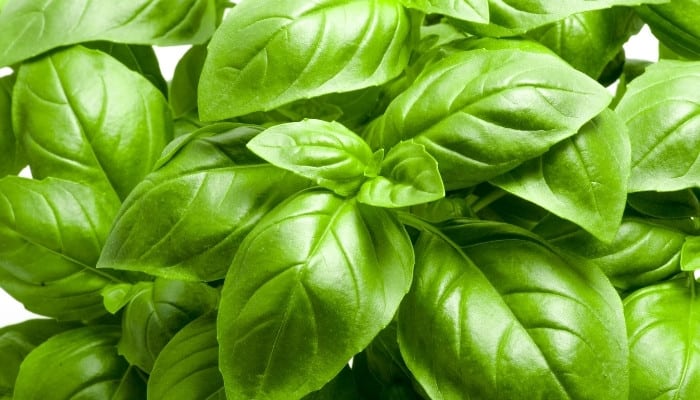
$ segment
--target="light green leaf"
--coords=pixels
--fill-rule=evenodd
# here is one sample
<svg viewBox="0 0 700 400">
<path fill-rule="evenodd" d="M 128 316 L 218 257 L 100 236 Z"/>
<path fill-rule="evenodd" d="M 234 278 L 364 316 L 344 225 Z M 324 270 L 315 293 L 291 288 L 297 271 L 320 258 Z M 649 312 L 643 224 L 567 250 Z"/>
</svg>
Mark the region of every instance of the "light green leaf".
<svg viewBox="0 0 700 400">
<path fill-rule="evenodd" d="M 190 48 L 177 63 L 169 90 L 169 100 L 175 117 L 179 117 L 197 109 L 197 90 L 202 69 L 207 52 L 206 46 L 202 45 L 198 45 Z"/>
<path fill-rule="evenodd" d="M 257 111 L 267 111 L 296 100 L 337 92 L 345 92 L 382 84 L 400 74 L 407 64 L 413 39 L 418 33 L 416 19 L 398 2 L 391 0 L 323 0 L 311 2 L 303 0 L 260 0 L 243 2 L 232 9 L 210 43 L 199 86 L 199 110 L 201 119 L 205 121 L 234 117 Z"/>
<path fill-rule="evenodd" d="M 17 174 L 26 164 L 26 157 L 24 157 L 19 137 L 15 132 L 12 125 L 12 106 L 12 90 L 14 86 L 15 78 L 14 74 L 0 78 L 0 154 L 3 154 L 0 158 L 0 177 Z"/>
<path fill-rule="evenodd" d="M 524 161 L 541 155 L 552 145 L 576 133 L 585 123 L 603 110 L 612 99 L 606 90 L 590 78 L 577 71 L 555 56 L 539 52 L 526 52 L 514 49 L 458 52 L 429 66 L 408 89 L 392 101 L 384 115 L 366 133 L 366 139 L 373 148 L 389 148 L 400 141 L 412 139 L 418 144 L 422 144 L 437 161 L 447 189 L 465 188 L 492 178 L 515 167 Z"/>
<path fill-rule="evenodd" d="M 116 353 L 116 345 L 120 331 L 113 326 L 103 326 L 95 325 L 72 330 L 54 336 L 33 350 L 21 365 L 16 384 L 14 395 L 16 399 L 35 400 L 109 399 L 114 400 L 131 400 L 144 398 L 146 390 L 145 383 L 134 368 L 130 367 L 126 361 Z"/>
<path fill-rule="evenodd" d="M 119 205 L 117 198 L 99 193 L 81 184 L 50 178 L 39 181 L 10 176 L 0 180 L 0 283 L 5 290 L 22 303 L 30 311 L 60 319 L 74 320 L 91 319 L 105 314 L 100 293 L 105 286 L 119 281 L 118 277 L 110 272 L 96 270 L 95 265 Z"/>
<path fill-rule="evenodd" d="M 417 9 L 427 14 L 440 14 L 462 20 L 484 23 L 489 22 L 489 4 L 487 0 L 400 0 L 407 7 Z"/>
<path fill-rule="evenodd" d="M 629 84 L 626 92 L 616 108 L 616 112 L 627 123 L 632 147 L 632 169 L 628 188 L 629 192 L 650 191 L 675 191 L 700 185 L 700 166 L 698 148 L 700 144 L 700 81 L 700 62 L 662 60 L 656 64 L 649 66 L 644 73 Z"/>
<path fill-rule="evenodd" d="M 403 302 L 399 312 L 399 345 L 408 367 L 431 399 L 493 398 L 498 399 L 535 398 L 568 399 L 628 399 L 627 342 L 621 302 L 616 292 L 598 268 L 557 255 L 528 233 L 502 224 L 465 222 L 444 230 L 453 241 L 425 232 L 416 243 L 416 274 L 413 286 Z"/>
<path fill-rule="evenodd" d="M 172 45 L 194 43 L 202 43 L 208 39 L 216 28 L 215 0 L 186 0 L 175 3 L 165 0 L 134 0 L 126 2 L 116 2 L 109 0 L 34 0 L 30 1 L 10 1 L 0 12 L 0 30 L 3 34 L 0 38 L 0 67 L 14 64 L 58 47 L 96 40 L 103 40 L 124 43 L 158 45 Z"/>
<path fill-rule="evenodd" d="M 305 120 L 300 122 L 282 124 L 267 129 L 252 139 L 247 146 L 253 152 L 275 166 L 291 171 L 314 181 L 318 184 L 344 196 L 354 193 L 366 179 L 366 176 L 376 174 L 372 151 L 363 139 L 339 123 L 316 120 Z"/>
<path fill-rule="evenodd" d="M 224 284 L 217 325 L 220 348 L 220 365 L 229 399 L 284 399 L 299 398 L 325 385 L 391 321 L 411 282 L 413 262 L 412 246 L 406 231 L 394 215 L 382 209 L 359 204 L 353 199 L 343 199 L 327 191 L 312 190 L 301 193 L 284 202 L 261 220 L 246 238 L 237 252 Z"/>
<path fill-rule="evenodd" d="M 104 53 L 77 46 L 55 52 L 24 65 L 20 68 L 13 96 L 13 121 L 16 132 L 22 132 L 24 145 L 35 179 L 51 176 L 88 184 L 99 190 L 115 191 L 122 200 L 150 171 L 165 145 L 172 137 L 172 122 L 167 102 L 159 91 L 147 80 Z"/>
<path fill-rule="evenodd" d="M 612 241 L 621 222 L 626 203 L 627 184 L 630 168 L 630 143 L 626 127 L 613 111 L 607 110 L 586 124 L 579 133 L 558 143 L 542 156 L 526 162 L 515 169 L 492 180 L 491 183 L 507 191 L 536 204 L 560 217 L 576 223 L 603 241 Z"/>
<path fill-rule="evenodd" d="M 700 58 L 700 4 L 695 0 L 674 0 L 658 4 L 649 2 L 635 10 L 650 28 L 654 35 L 662 44 L 681 56 L 696 60 Z"/>
<path fill-rule="evenodd" d="M 700 269 L 700 237 L 696 236 L 688 236 L 683 244 L 680 255 L 680 264 L 681 270 L 686 271 L 694 271 Z"/>
<path fill-rule="evenodd" d="M 366 181 L 361 187 L 357 197 L 360 202 L 371 205 L 390 208 L 405 207 L 437 200 L 445 196 L 444 186 L 438 169 L 438 165 L 434 158 L 426 151 L 424 146 L 411 141 L 401 142 L 393 147 L 382 162 L 378 176 Z"/>
</svg>

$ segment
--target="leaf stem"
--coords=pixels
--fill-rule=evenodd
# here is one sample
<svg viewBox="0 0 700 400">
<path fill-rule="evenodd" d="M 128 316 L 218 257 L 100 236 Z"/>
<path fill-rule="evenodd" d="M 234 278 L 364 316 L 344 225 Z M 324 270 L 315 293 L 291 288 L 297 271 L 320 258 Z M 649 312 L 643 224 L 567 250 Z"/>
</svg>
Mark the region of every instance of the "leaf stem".
<svg viewBox="0 0 700 400">
<path fill-rule="evenodd" d="M 485 195 L 478 200 L 473 204 L 472 209 L 473 213 L 476 214 L 484 208 L 506 195 L 508 192 L 499 188 L 495 188 L 495 189 Z"/>
</svg>

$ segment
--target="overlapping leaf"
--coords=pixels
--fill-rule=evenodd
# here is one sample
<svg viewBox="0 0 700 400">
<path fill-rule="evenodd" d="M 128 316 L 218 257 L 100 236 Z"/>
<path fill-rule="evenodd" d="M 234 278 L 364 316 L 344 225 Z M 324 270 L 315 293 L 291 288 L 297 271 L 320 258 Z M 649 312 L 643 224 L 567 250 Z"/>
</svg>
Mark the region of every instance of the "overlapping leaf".
<svg viewBox="0 0 700 400">
<path fill-rule="evenodd" d="M 10 174 L 16 174 L 27 164 L 21 148 L 20 141 L 17 134 L 13 130 L 11 114 L 11 101 L 12 90 L 14 86 L 15 76 L 11 75 L 0 78 L 0 154 L 3 154 L 0 158 L 0 177 Z"/>
<path fill-rule="evenodd" d="M 652 3 L 637 8 L 636 10 L 641 17 L 650 27 L 655 37 L 659 39 L 664 45 L 680 55 L 693 59 L 700 59 L 700 13 L 700 6 L 696 0 L 674 0 L 658 4 Z"/>
</svg>

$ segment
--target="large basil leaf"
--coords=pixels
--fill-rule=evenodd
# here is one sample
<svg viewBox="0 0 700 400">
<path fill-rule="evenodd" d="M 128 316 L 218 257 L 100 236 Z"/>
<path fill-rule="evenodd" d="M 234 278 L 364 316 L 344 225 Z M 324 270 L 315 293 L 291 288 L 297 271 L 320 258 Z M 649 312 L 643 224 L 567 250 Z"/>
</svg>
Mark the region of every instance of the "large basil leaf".
<svg viewBox="0 0 700 400">
<path fill-rule="evenodd" d="M 611 100 L 606 90 L 590 78 L 575 70 L 560 59 L 548 54 L 506 49 L 493 51 L 481 50 L 456 53 L 428 67 L 405 92 L 392 101 L 383 117 L 366 132 L 367 140 L 373 148 L 388 148 L 402 140 L 414 139 L 416 143 L 423 144 L 437 161 L 447 189 L 467 187 L 486 180 L 515 167 L 526 160 L 541 155 L 552 145 L 576 133 L 583 124 L 601 112 Z"/>
<path fill-rule="evenodd" d="M 114 191 L 122 199 L 150 171 L 165 145 L 172 138 L 172 125 L 168 104 L 160 92 L 147 80 L 104 53 L 75 46 L 25 64 L 20 68 L 13 96 L 13 118 L 16 131 L 22 133 L 33 176 L 37 178 L 52 176 L 89 184 L 100 190 Z"/>
<path fill-rule="evenodd" d="M 489 22 L 489 4 L 487 0 L 459 0 L 455 1 L 451 0 L 400 0 L 406 7 L 415 8 L 427 14 L 440 14 L 467 21 L 471 21 L 485 23 Z"/>
<path fill-rule="evenodd" d="M 552 226 L 539 225 L 533 231 L 545 237 L 551 244 L 575 253 L 594 261 L 610 279 L 615 286 L 623 290 L 633 289 L 651 284 L 667 278 L 679 272 L 680 252 L 685 239 L 685 234 L 677 230 L 648 222 L 644 220 L 628 218 L 623 221 L 613 241 L 605 243 L 579 229 L 555 233 Z M 555 221 L 551 224 L 561 225 Z"/>
<path fill-rule="evenodd" d="M 72 330 L 56 335 L 40 345 L 30 353 L 22 364 L 17 378 L 14 395 L 16 399 L 33 400 L 109 399 L 116 400 L 131 400 L 144 398 L 146 393 L 145 383 L 134 368 L 116 353 L 116 344 L 119 337 L 119 330 L 112 326 L 90 326 Z"/>
<path fill-rule="evenodd" d="M 33 312 L 61 319 L 91 319 L 106 313 L 103 307 L 100 292 L 105 285 L 120 281 L 109 272 L 96 270 L 95 265 L 119 204 L 116 198 L 95 191 L 83 185 L 52 178 L 39 181 L 10 176 L 0 179 L 0 285 L 28 309 Z"/>
<path fill-rule="evenodd" d="M 12 396 L 18 372 L 21 364 L 27 355 L 37 346 L 45 341 L 50 337 L 65 330 L 77 327 L 73 324 L 67 323 L 58 323 L 57 321 L 48 319 L 33 319 L 18 324 L 4 327 L 0 329 L 0 370 L 0 400 L 12 400 Z"/>
<path fill-rule="evenodd" d="M 197 89 L 199 84 L 199 80 L 207 52 L 205 45 L 197 45 L 190 48 L 177 63 L 169 89 L 169 101 L 175 117 L 179 117 L 197 109 Z"/>
<path fill-rule="evenodd" d="M 218 345 L 216 335 L 216 314 L 211 313 L 201 317 L 190 323 L 177 333 L 162 350 L 155 363 L 148 382 L 148 400 L 226 400 L 222 377 L 218 369 Z"/>
<path fill-rule="evenodd" d="M 0 177 L 11 174 L 17 174 L 26 164 L 26 160 L 21 149 L 20 140 L 18 136 L 15 132 L 12 125 L 12 106 L 12 90 L 15 80 L 14 74 L 0 78 L 0 154 L 3 154 L 0 158 Z"/>
<path fill-rule="evenodd" d="M 612 61 L 620 51 L 623 45 L 629 38 L 640 30 L 643 24 L 633 9 L 626 7 L 614 7 L 606 9 L 591 11 L 572 15 L 564 19 L 528 32 L 527 36 L 547 46 L 577 69 L 596 79 L 600 77 L 608 63 Z"/>
<path fill-rule="evenodd" d="M 489 0 L 489 23 L 458 21 L 457 24 L 466 31 L 481 36 L 489 36 L 498 37 L 519 35 L 538 27 L 564 19 L 571 15 L 594 10 L 606 9 L 615 6 L 634 6 L 642 4 L 657 4 L 669 2 L 666 0 L 573 0 L 568 1 L 526 0 Z"/>
<path fill-rule="evenodd" d="M 424 233 L 416 244 L 416 274 L 413 286 L 399 310 L 399 343 L 407 365 L 431 399 L 498 398 L 627 399 L 628 383 L 626 331 L 619 296 L 598 268 L 561 257 L 534 239 L 514 228 L 491 223 L 482 230 L 469 224 L 459 225 L 447 230 L 454 243 L 433 233 Z"/>
<path fill-rule="evenodd" d="M 606 109 L 603 113 L 586 124 L 579 133 L 558 143 L 542 156 L 526 162 L 515 169 L 494 179 L 492 183 L 507 191 L 534 203 L 561 217 L 577 224 L 604 241 L 613 241 L 625 209 L 627 186 L 630 168 L 630 143 L 625 125 L 613 111 Z"/>
<path fill-rule="evenodd" d="M 412 39 L 418 34 L 416 22 L 410 13 L 395 0 L 323 0 L 311 2 L 304 0 L 259 0 L 244 2 L 233 8 L 214 35 L 208 47 L 209 53 L 205 62 L 199 86 L 199 111 L 202 120 L 217 120 L 246 114 L 256 111 L 266 111 L 296 100 L 337 92 L 345 92 L 384 83 L 399 74 L 408 63 Z"/>
<path fill-rule="evenodd" d="M 385 210 L 359 204 L 353 199 L 343 199 L 328 191 L 312 190 L 300 193 L 280 205 L 262 219 L 240 246 L 224 284 L 217 325 L 220 348 L 220 361 L 228 398 L 232 400 L 256 398 L 277 399 L 299 398 L 321 387 L 338 373 L 353 355 L 362 350 L 391 320 L 410 285 L 413 265 L 413 253 L 409 236 L 394 215 Z"/>
<path fill-rule="evenodd" d="M 641 17 L 649 26 L 654 35 L 664 45 L 679 55 L 692 59 L 700 59 L 700 3 L 696 0 L 675 0 L 657 4 L 649 4 L 635 9 Z"/>
<path fill-rule="evenodd" d="M 0 38 L 0 67 L 14 64 L 54 48 L 88 41 L 103 40 L 126 43 L 161 45 L 171 45 L 193 43 L 201 43 L 208 39 L 214 31 L 216 19 L 214 0 L 186 0 L 175 3 L 165 0 L 141 0 L 125 2 L 116 2 L 109 0 L 89 0 L 77 2 L 72 0 L 34 0 L 32 1 L 12 1 L 5 6 L 0 14 L 0 30 L 3 34 Z"/>
<path fill-rule="evenodd" d="M 677 279 L 672 281 L 644 288 L 627 297 L 624 301 L 630 348 L 630 398 L 642 400 L 651 399 L 691 399 L 700 391 L 700 307 L 700 301 L 695 294 L 696 288 L 690 288 L 686 279 Z"/>
<path fill-rule="evenodd" d="M 259 128 L 230 124 L 217 124 L 176 140 L 167 148 L 156 170 L 137 186 L 121 209 L 99 260 L 98 267 L 137 271 L 167 278 L 197 281 L 213 281 L 224 277 L 241 241 L 268 211 L 296 192 L 310 186 L 311 182 L 261 161 L 246 149 L 246 141 L 260 132 Z"/>
<path fill-rule="evenodd" d="M 700 145 L 700 81 L 700 62 L 695 62 L 662 60 L 656 64 L 649 66 L 644 73 L 629 84 L 626 92 L 616 108 L 616 112 L 624 119 L 629 129 L 632 148 L 632 169 L 628 188 L 629 192 L 650 191 L 675 191 L 700 185 L 700 164 L 697 150 Z"/>
</svg>

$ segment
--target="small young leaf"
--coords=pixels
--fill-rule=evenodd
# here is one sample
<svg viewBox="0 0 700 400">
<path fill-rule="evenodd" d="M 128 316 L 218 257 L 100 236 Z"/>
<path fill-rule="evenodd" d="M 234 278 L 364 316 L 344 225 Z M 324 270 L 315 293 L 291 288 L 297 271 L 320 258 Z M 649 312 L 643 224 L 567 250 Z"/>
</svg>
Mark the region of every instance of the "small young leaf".
<svg viewBox="0 0 700 400">
<path fill-rule="evenodd" d="M 372 163 L 373 157 L 371 149 L 363 139 L 339 123 L 316 120 L 304 120 L 304 121 L 273 126 L 259 134 L 248 143 L 247 147 L 257 155 L 276 166 L 296 173 L 314 181 L 318 184 L 344 196 L 354 193 L 366 179 L 366 175 L 374 172 L 368 170 Z"/>
<path fill-rule="evenodd" d="M 207 53 L 206 46 L 202 45 L 193 46 L 185 53 L 176 66 L 169 90 L 169 99 L 174 117 L 179 117 L 197 109 L 197 90 L 201 73 Z"/>
<path fill-rule="evenodd" d="M 414 16 L 395 0 L 322 0 L 311 2 L 304 0 L 258 0 L 243 2 L 232 9 L 211 40 L 199 85 L 199 110 L 201 119 L 205 121 L 234 117 L 257 111 L 267 111 L 296 100 L 337 92 L 345 92 L 381 84 L 400 74 L 408 62 L 413 37 L 418 34 Z"/>
<path fill-rule="evenodd" d="M 444 197 L 445 193 L 437 162 L 425 149 L 423 145 L 407 141 L 398 144 L 391 148 L 385 159 L 382 161 L 379 175 L 365 182 L 361 187 L 357 197 L 360 202 L 374 206 L 392 208 L 404 207 L 434 201 Z"/>
</svg>

